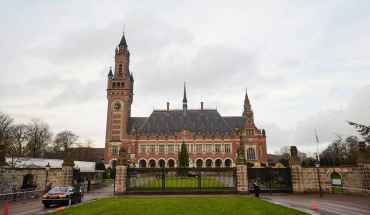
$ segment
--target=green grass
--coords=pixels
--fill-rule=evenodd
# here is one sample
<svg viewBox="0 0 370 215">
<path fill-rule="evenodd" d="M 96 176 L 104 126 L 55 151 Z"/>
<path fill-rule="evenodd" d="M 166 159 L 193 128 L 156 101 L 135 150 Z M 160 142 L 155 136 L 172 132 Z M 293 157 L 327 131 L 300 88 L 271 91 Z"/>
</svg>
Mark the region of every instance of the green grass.
<svg viewBox="0 0 370 215">
<path fill-rule="evenodd" d="M 179 178 L 173 179 L 167 179 L 166 177 L 165 183 L 165 187 L 198 187 L 198 179 L 194 178 L 180 179 Z M 201 186 L 204 187 L 227 187 L 227 186 L 213 179 L 209 178 L 202 178 L 201 181 Z M 162 179 L 156 179 L 140 186 L 141 187 L 162 187 Z"/>
<path fill-rule="evenodd" d="M 240 214 L 256 215 L 261 214 L 276 214 L 299 215 L 308 214 L 299 211 L 252 197 L 179 197 L 177 198 L 170 197 L 166 198 L 108 198 L 88 203 L 79 206 L 51 213 L 57 215 L 93 215 L 110 214 L 108 215 L 123 214 L 155 215 L 158 214 L 180 214 L 209 215 L 221 214 L 225 215 Z"/>
<path fill-rule="evenodd" d="M 114 179 L 108 179 L 108 185 L 112 185 L 114 183 Z M 99 183 L 99 185 L 106 186 L 106 180 L 102 180 L 104 181 L 101 183 Z"/>
</svg>

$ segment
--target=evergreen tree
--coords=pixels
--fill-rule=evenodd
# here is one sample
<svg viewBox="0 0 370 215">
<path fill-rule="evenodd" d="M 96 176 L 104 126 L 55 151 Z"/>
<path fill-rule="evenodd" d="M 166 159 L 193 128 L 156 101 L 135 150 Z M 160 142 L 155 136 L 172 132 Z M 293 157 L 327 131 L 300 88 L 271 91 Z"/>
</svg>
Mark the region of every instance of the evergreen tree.
<svg viewBox="0 0 370 215">
<path fill-rule="evenodd" d="M 179 168 L 178 172 L 177 170 L 177 175 L 180 176 L 186 176 L 188 174 L 187 170 L 181 168 L 188 168 L 189 166 L 189 156 L 184 140 L 181 146 L 181 150 L 178 153 L 178 164 L 177 168 Z"/>
</svg>

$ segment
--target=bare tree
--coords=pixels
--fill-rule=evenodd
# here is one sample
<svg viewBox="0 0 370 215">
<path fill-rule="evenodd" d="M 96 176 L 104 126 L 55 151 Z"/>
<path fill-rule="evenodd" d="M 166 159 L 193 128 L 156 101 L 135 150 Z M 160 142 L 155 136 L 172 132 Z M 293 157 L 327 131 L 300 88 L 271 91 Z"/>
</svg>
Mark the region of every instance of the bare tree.
<svg viewBox="0 0 370 215">
<path fill-rule="evenodd" d="M 284 159 L 288 160 L 290 157 L 290 147 L 288 146 L 284 146 L 279 149 L 274 151 L 274 154 L 277 155 L 281 156 L 283 160 Z"/>
<path fill-rule="evenodd" d="M 24 124 L 16 124 L 11 127 L 11 141 L 9 141 L 7 148 L 7 156 L 11 157 L 12 159 L 10 163 L 10 167 L 14 167 L 19 163 L 29 160 L 28 155 L 27 140 L 26 136 L 27 132 L 27 126 Z"/>
<path fill-rule="evenodd" d="M 29 156 L 34 157 L 40 157 L 43 155 L 47 148 L 50 143 L 51 143 L 53 134 L 51 132 L 48 124 L 41 120 L 36 118 L 37 119 L 32 119 L 30 123 L 27 126 L 28 130 L 26 135 L 27 141 L 27 145 L 29 152 Z"/>
<path fill-rule="evenodd" d="M 85 148 L 86 146 L 84 156 L 84 161 L 90 161 L 92 158 L 92 149 L 94 145 L 93 140 L 91 139 L 86 139 L 85 144 Z"/>
<path fill-rule="evenodd" d="M 10 115 L 4 114 L 1 110 L 0 112 L 0 144 L 2 144 L 7 145 L 7 141 L 9 141 L 10 135 L 10 129 L 13 123 L 14 119 L 9 116 Z"/>
<path fill-rule="evenodd" d="M 54 152 L 58 152 L 63 151 L 62 156 L 65 157 L 68 146 L 68 138 L 70 138 L 71 147 L 77 143 L 79 137 L 71 131 L 66 130 L 57 134 L 53 142 L 53 146 L 52 147 Z"/>
</svg>

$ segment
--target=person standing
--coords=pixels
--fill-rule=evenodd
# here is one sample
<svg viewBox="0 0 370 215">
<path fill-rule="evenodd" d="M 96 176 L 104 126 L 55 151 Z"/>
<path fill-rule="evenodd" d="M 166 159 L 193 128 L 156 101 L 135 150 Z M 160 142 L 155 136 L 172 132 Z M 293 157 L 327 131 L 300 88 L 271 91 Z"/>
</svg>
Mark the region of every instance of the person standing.
<svg viewBox="0 0 370 215">
<path fill-rule="evenodd" d="M 253 184 L 255 195 L 255 197 L 259 198 L 260 188 L 260 187 L 257 183 L 257 182 L 256 180 L 254 184 Z"/>
<path fill-rule="evenodd" d="M 71 185 L 78 191 L 80 191 L 80 188 L 76 180 L 73 181 L 75 182 Z"/>
<path fill-rule="evenodd" d="M 90 191 L 90 187 L 91 183 L 90 176 L 88 179 L 88 186 L 87 191 Z"/>
<path fill-rule="evenodd" d="M 49 192 L 52 188 L 52 183 L 50 183 L 47 187 L 46 193 L 47 192 Z"/>
<path fill-rule="evenodd" d="M 33 197 L 37 196 L 36 195 L 37 190 L 36 192 L 37 189 L 37 186 L 36 182 L 33 182 L 32 188 L 33 192 Z"/>
<path fill-rule="evenodd" d="M 18 188 L 18 185 L 16 181 L 12 189 L 13 195 L 13 200 L 15 203 L 16 200 Z"/>
</svg>

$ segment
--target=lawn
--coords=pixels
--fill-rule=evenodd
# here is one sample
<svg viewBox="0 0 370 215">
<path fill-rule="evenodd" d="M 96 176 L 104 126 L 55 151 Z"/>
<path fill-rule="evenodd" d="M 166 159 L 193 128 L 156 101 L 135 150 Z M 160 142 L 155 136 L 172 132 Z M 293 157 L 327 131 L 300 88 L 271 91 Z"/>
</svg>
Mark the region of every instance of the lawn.
<svg viewBox="0 0 370 215">
<path fill-rule="evenodd" d="M 198 179 L 194 178 L 175 178 L 171 177 L 173 178 L 166 178 L 165 183 L 165 190 L 168 191 L 198 191 Z M 201 181 L 201 190 L 204 191 L 233 191 L 233 188 L 227 186 L 213 179 L 209 178 L 202 178 Z M 136 187 L 130 190 L 130 191 L 137 192 L 143 191 L 148 192 L 157 192 L 162 190 L 162 179 L 156 179 L 137 187 Z M 133 182 L 133 186 L 134 184 L 136 182 Z"/>
<path fill-rule="evenodd" d="M 108 185 L 112 185 L 114 183 L 114 179 L 107 179 L 108 181 Z M 99 183 L 99 185 L 106 186 L 106 180 L 104 179 L 102 183 Z"/>
<path fill-rule="evenodd" d="M 103 199 L 55 212 L 52 214 L 59 215 L 68 215 L 96 215 L 107 214 L 111 215 L 118 214 L 148 214 L 152 215 L 159 214 L 183 214 L 206 215 L 225 214 L 229 215 L 236 214 L 247 214 L 251 215 L 264 214 L 278 214 L 299 215 L 308 214 L 279 205 L 274 204 L 263 200 L 252 197 L 176 197 L 178 198 L 169 197 L 167 198 L 109 198 Z"/>
</svg>

